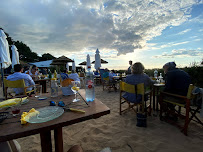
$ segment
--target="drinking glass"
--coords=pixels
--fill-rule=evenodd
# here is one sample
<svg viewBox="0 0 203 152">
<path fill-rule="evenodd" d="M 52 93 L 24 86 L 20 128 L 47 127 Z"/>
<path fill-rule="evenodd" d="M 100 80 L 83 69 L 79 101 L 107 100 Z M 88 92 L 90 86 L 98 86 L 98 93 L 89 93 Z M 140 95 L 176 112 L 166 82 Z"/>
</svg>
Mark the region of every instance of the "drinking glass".
<svg viewBox="0 0 203 152">
<path fill-rule="evenodd" d="M 35 93 L 35 97 L 38 98 L 41 96 L 42 92 L 42 85 L 35 85 L 34 87 Z"/>
<path fill-rule="evenodd" d="M 18 116 L 20 112 L 20 108 L 22 103 L 22 97 L 21 100 L 15 105 L 11 107 L 11 110 L 12 114 L 14 117 Z"/>
<path fill-rule="evenodd" d="M 75 96 L 75 100 L 74 98 L 73 102 L 77 102 L 81 99 L 77 99 L 77 94 L 80 88 L 80 81 L 72 81 L 71 84 L 71 90 L 74 92 Z"/>
</svg>

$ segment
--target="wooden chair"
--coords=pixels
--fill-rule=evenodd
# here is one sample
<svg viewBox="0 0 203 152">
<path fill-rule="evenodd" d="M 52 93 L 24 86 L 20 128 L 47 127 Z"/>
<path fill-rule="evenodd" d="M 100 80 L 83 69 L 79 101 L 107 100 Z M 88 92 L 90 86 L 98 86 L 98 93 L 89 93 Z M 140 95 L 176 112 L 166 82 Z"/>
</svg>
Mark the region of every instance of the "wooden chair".
<svg viewBox="0 0 203 152">
<path fill-rule="evenodd" d="M 66 87 L 70 85 L 72 80 L 73 82 L 74 80 L 69 78 L 61 81 L 61 85 L 62 87 Z"/>
<path fill-rule="evenodd" d="M 27 88 L 33 87 L 31 86 L 26 86 L 24 80 L 24 79 L 17 80 L 15 81 L 11 81 L 4 79 L 4 85 L 5 95 L 5 99 L 8 99 L 8 94 L 7 89 L 10 88 L 23 88 L 24 90 L 23 95 L 27 95 L 27 94 L 32 92 L 35 90 L 27 91 Z"/>
<path fill-rule="evenodd" d="M 111 90 L 112 89 L 114 89 L 114 91 L 117 91 L 117 89 L 115 85 L 117 84 L 112 82 L 111 82 L 109 78 L 110 77 L 105 77 L 107 78 L 103 78 L 102 82 L 103 88 L 103 92 L 105 89 L 108 90 L 109 93 Z"/>
<path fill-rule="evenodd" d="M 192 90 L 194 89 L 194 85 L 190 84 L 189 88 L 188 89 L 187 96 L 183 96 L 175 94 L 173 94 L 165 92 L 161 92 L 160 95 L 160 120 L 164 120 L 180 128 L 182 132 L 186 135 L 187 135 L 188 126 L 190 122 L 193 118 L 194 117 L 199 120 L 198 121 L 198 122 L 203 125 L 203 123 L 195 116 L 198 110 L 199 110 L 198 107 L 195 111 L 192 107 L 191 109 L 190 103 L 191 99 L 195 96 L 192 95 Z M 176 116 L 178 118 L 184 119 L 184 125 L 177 124 L 176 121 L 177 120 L 172 120 L 171 118 L 166 116 L 164 118 L 162 115 L 164 111 L 168 115 Z M 177 106 L 180 108 L 178 109 L 172 109 L 167 105 L 171 105 Z M 182 113 L 181 112 L 181 107 L 184 108 L 185 108 L 185 110 L 184 114 Z M 190 118 L 190 114 L 191 112 L 192 116 Z"/>
<path fill-rule="evenodd" d="M 121 115 L 123 111 L 124 112 L 131 109 L 136 113 L 138 112 L 138 106 L 140 105 L 142 110 L 140 111 L 143 113 L 145 112 L 145 108 L 146 106 L 144 99 L 145 91 L 144 87 L 144 83 L 142 83 L 135 85 L 128 84 L 122 81 L 120 81 L 120 115 Z M 136 96 L 141 95 L 141 101 L 138 103 L 132 103 L 130 102 L 122 96 L 124 92 L 126 92 L 136 94 Z M 128 104 L 128 108 L 127 108 L 123 110 L 122 107 L 122 106 L 125 102 L 126 103 Z M 137 110 L 133 108 L 136 106 L 137 106 Z"/>
</svg>

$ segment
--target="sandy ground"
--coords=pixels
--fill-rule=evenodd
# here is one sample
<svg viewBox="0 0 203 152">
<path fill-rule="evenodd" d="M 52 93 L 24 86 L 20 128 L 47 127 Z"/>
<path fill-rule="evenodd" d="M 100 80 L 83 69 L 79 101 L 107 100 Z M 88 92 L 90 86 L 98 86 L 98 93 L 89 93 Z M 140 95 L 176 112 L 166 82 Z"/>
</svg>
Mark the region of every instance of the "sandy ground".
<svg viewBox="0 0 203 152">
<path fill-rule="evenodd" d="M 96 86 L 96 97 L 109 107 L 111 109 L 111 113 L 96 119 L 89 120 L 84 122 L 69 126 L 63 128 L 64 150 L 65 152 L 73 145 L 77 144 L 81 145 L 86 152 L 98 152 L 102 149 L 106 147 L 110 147 L 113 152 L 163 152 L 161 151 L 168 152 L 174 151 L 177 152 L 189 152 L 193 151 L 198 152 L 203 152 L 203 127 L 200 125 L 193 122 L 189 125 L 188 137 L 186 136 L 176 127 L 166 123 L 159 120 L 159 117 L 151 116 L 147 117 L 147 128 L 142 128 L 136 127 L 136 116 L 134 112 L 130 111 L 122 115 L 119 115 L 119 92 L 111 92 L 103 91 L 101 86 Z M 36 152 L 41 151 L 40 146 L 40 138 L 39 134 L 18 139 L 17 140 L 20 144 L 23 152 Z M 52 134 L 52 140 L 53 138 L 53 132 Z"/>
</svg>

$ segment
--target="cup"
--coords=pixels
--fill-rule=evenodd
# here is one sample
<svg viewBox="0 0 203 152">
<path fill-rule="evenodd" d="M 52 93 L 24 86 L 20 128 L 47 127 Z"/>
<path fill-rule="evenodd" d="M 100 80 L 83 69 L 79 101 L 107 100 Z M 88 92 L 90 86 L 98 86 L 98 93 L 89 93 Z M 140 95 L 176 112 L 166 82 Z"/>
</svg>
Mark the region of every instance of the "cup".
<svg viewBox="0 0 203 152">
<path fill-rule="evenodd" d="M 11 107 L 11 111 L 14 117 L 18 116 L 20 112 L 20 108 L 22 103 L 22 99 L 21 97 L 21 101 L 20 101 L 15 105 Z"/>
<path fill-rule="evenodd" d="M 35 85 L 34 87 L 35 93 L 35 97 L 38 98 L 41 96 L 42 92 L 42 85 Z"/>
</svg>

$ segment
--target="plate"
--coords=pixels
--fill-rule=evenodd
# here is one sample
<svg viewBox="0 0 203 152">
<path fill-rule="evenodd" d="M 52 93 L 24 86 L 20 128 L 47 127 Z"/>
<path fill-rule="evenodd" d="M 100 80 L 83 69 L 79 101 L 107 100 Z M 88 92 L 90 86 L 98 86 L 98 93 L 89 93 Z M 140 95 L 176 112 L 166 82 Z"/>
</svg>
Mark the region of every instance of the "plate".
<svg viewBox="0 0 203 152">
<path fill-rule="evenodd" d="M 62 107 L 54 106 L 49 106 L 45 107 L 37 109 L 36 110 L 40 112 L 38 115 L 28 118 L 30 119 L 26 121 L 28 122 L 31 123 L 41 123 L 49 121 L 57 118 L 63 114 L 64 113 L 64 109 Z"/>
<path fill-rule="evenodd" d="M 39 97 L 38 100 L 43 100 L 47 99 L 47 97 Z"/>
</svg>

